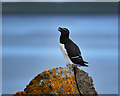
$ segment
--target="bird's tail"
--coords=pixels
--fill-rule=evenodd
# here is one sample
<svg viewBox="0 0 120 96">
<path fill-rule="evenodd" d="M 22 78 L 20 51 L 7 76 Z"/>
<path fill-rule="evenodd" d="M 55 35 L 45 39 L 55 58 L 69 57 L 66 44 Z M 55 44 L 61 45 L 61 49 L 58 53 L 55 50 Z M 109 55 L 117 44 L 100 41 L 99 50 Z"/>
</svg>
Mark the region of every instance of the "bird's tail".
<svg viewBox="0 0 120 96">
<path fill-rule="evenodd" d="M 84 63 L 88 64 L 88 62 L 84 61 Z"/>
<path fill-rule="evenodd" d="M 88 64 L 88 62 L 84 61 L 84 66 L 88 67 L 88 65 L 85 65 Z M 85 63 L 87 63 L 85 64 Z"/>
</svg>

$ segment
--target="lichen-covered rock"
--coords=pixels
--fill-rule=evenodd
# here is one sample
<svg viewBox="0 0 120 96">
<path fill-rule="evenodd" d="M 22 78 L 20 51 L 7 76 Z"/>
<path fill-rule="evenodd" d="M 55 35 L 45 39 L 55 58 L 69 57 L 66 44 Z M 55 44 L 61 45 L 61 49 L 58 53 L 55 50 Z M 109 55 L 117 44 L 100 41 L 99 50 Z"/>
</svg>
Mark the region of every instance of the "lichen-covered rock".
<svg viewBox="0 0 120 96">
<path fill-rule="evenodd" d="M 93 94 L 95 95 L 94 96 L 96 95 L 97 95 L 97 92 L 95 90 L 92 78 L 92 77 L 87 75 L 89 74 L 84 71 L 79 69 L 80 68 L 75 68 L 76 74 L 77 83 L 79 87 L 79 89 L 82 95 L 83 94 L 89 94 L 89 95 L 90 96 L 93 96 L 94 95 L 91 95 L 90 94 Z"/>
<path fill-rule="evenodd" d="M 81 70 L 77 68 L 76 67 L 76 72 L 78 72 L 76 78 L 77 78 L 77 82 L 75 81 L 75 77 L 73 68 L 72 66 L 68 66 L 64 68 L 61 67 L 55 68 L 48 70 L 45 71 L 39 74 L 34 78 L 30 81 L 30 82 L 22 92 L 18 92 L 12 96 L 22 96 L 26 94 L 79 94 L 79 89 L 82 94 L 97 94 L 97 93 L 94 88 L 93 82 L 91 77 L 89 77 L 87 73 L 82 70 Z M 78 81 L 79 88 L 77 88 L 77 84 L 76 84 Z"/>
</svg>

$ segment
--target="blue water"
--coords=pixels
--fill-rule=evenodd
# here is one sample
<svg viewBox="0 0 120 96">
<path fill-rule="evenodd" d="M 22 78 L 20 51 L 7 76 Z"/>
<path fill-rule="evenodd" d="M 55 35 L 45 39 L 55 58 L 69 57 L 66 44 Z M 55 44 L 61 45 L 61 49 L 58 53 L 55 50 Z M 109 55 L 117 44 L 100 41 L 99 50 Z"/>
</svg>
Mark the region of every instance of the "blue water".
<svg viewBox="0 0 120 96">
<path fill-rule="evenodd" d="M 99 94 L 117 94 L 118 92 L 118 19 L 117 15 L 96 15 L 92 14 L 94 15 L 3 15 L 2 22 L 2 32 L 3 53 L 3 63 L 2 67 L 3 73 L 2 71 L 3 79 L 2 85 L 3 87 L 3 94 L 12 94 L 17 92 L 18 91 L 23 91 L 25 87 L 36 75 L 45 70 L 47 70 L 56 67 L 65 67 L 65 60 L 59 47 L 59 38 L 60 34 L 57 30 L 59 26 L 62 27 L 67 27 L 70 31 L 70 36 L 73 41 L 79 46 L 82 52 L 83 59 L 89 62 L 89 66 L 88 68 L 82 67 L 80 68 L 82 69 L 89 73 L 90 76 L 92 76 L 94 84 L 96 89 Z"/>
</svg>

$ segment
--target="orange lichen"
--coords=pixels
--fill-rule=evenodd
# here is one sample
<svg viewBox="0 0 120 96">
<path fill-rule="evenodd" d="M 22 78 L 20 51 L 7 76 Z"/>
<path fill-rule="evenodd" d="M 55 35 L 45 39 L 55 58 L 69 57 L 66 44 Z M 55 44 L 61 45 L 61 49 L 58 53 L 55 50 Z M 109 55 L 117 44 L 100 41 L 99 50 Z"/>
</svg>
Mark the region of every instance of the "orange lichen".
<svg viewBox="0 0 120 96">
<path fill-rule="evenodd" d="M 67 73 L 70 75 L 68 77 L 67 75 L 64 77 L 62 77 L 62 74 L 66 74 L 67 72 L 68 71 L 64 68 L 65 69 L 64 71 L 62 67 L 57 67 L 59 68 L 54 68 L 49 70 L 43 71 L 45 72 L 38 74 L 35 78 L 34 77 L 31 81 L 26 87 L 24 91 L 25 92 L 19 92 L 18 91 L 15 95 L 13 95 L 13 96 L 17 96 L 19 95 L 16 95 L 17 94 L 18 94 L 20 95 L 18 96 L 22 96 L 21 93 L 24 94 L 22 93 L 27 94 L 79 94 L 78 90 L 76 86 L 76 83 L 74 79 L 75 79 L 74 74 L 73 77 L 71 73 Z M 56 73 L 57 72 L 59 73 Z"/>
<path fill-rule="evenodd" d="M 18 91 L 17 93 L 12 96 L 25 96 L 27 94 L 23 91 Z"/>
</svg>

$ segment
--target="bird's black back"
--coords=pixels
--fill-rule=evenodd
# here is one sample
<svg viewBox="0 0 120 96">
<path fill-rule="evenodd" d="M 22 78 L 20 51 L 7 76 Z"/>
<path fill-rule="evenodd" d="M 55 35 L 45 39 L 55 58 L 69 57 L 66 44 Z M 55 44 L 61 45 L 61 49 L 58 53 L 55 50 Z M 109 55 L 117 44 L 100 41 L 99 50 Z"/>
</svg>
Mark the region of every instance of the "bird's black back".
<svg viewBox="0 0 120 96">
<path fill-rule="evenodd" d="M 81 53 L 78 46 L 70 39 L 68 38 L 64 38 L 60 37 L 60 43 L 64 44 L 65 46 L 65 48 L 67 52 L 69 57 L 73 63 L 82 65 L 83 66 L 88 66 L 84 64 L 85 62 L 82 58 Z M 76 56 L 79 56 L 79 60 L 78 58 L 71 58 Z"/>
<path fill-rule="evenodd" d="M 68 38 L 63 38 L 65 39 L 61 38 L 60 39 L 60 43 L 64 44 L 65 45 L 65 49 L 66 49 L 69 56 L 71 57 L 79 55 L 81 55 L 81 53 L 78 47 L 73 41 Z"/>
</svg>

